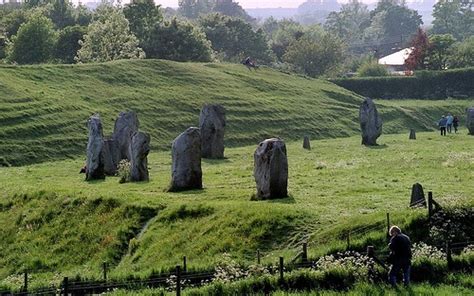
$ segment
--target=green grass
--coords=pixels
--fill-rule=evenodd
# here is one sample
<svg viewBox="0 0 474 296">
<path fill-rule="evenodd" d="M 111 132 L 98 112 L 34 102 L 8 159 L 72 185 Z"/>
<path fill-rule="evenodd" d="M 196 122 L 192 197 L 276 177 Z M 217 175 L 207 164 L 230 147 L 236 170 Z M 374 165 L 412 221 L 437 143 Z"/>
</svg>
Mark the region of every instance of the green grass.
<svg viewBox="0 0 474 296">
<path fill-rule="evenodd" d="M 370 236 L 381 241 L 385 234 L 385 213 L 390 211 L 393 224 L 408 225 L 414 218 L 426 215 L 426 210 L 407 209 L 412 183 L 419 182 L 428 190 L 432 190 L 437 201 L 442 205 L 457 205 L 473 206 L 473 181 L 474 153 L 471 149 L 473 138 L 464 131 L 443 137 L 434 132 L 419 133 L 416 141 L 408 141 L 408 134 L 382 136 L 379 141 L 381 145 L 373 148 L 361 147 L 359 137 L 313 141 L 311 151 L 303 150 L 300 142 L 288 142 L 289 172 L 289 198 L 275 201 L 249 201 L 255 189 L 252 173 L 254 146 L 226 149 L 227 160 L 203 160 L 204 190 L 173 193 L 164 192 L 170 180 L 170 152 L 154 152 L 149 157 L 151 182 L 118 184 L 118 177 L 109 177 L 105 181 L 87 182 L 78 172 L 83 160 L 69 160 L 0 169 L 0 235 L 9 239 L 0 241 L 0 278 L 27 269 L 36 271 L 38 280 L 59 274 L 73 276 L 77 274 L 90 277 L 99 277 L 102 260 L 111 262 L 111 277 L 122 277 L 129 274 L 146 275 L 155 270 L 166 270 L 180 263 L 182 256 L 187 255 L 189 269 L 208 269 L 226 251 L 244 265 L 254 262 L 257 248 L 262 251 L 264 263 L 274 263 L 281 254 L 289 261 L 300 249 L 300 244 L 308 238 L 310 256 L 315 257 L 336 248 L 344 248 L 346 231 L 368 225 L 378 226 Z M 353 235 L 353 241 L 364 239 Z"/>
<path fill-rule="evenodd" d="M 256 72 L 251 72 L 241 65 L 185 63 L 155 60 L 121 61 L 102 64 L 68 65 L 0 66 L 0 160 L 0 164 L 21 165 L 49 160 L 73 158 L 84 153 L 87 140 L 86 119 L 95 112 L 101 113 L 105 134 L 111 134 L 114 121 L 120 111 L 133 110 L 138 113 L 142 130 L 151 134 L 153 149 L 168 149 L 172 140 L 187 127 L 198 124 L 199 111 L 204 103 L 221 103 L 227 110 L 226 146 L 239 146 L 253 144 L 267 137 L 276 136 L 297 140 L 308 134 L 314 139 L 354 135 L 358 133 L 358 108 L 362 98 L 329 82 L 287 74 L 264 68 Z M 378 103 L 385 122 L 384 131 L 388 133 L 402 132 L 410 127 L 420 130 L 434 129 L 434 121 L 449 110 L 461 115 L 470 101 L 425 101 L 413 104 L 382 101 Z"/>
</svg>

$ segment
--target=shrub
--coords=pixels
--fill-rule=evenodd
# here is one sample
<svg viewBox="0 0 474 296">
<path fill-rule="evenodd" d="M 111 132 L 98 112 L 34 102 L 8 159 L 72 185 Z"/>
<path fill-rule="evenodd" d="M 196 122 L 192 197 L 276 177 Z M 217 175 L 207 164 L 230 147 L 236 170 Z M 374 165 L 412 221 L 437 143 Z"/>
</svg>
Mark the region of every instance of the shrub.
<svg viewBox="0 0 474 296">
<path fill-rule="evenodd" d="M 129 161 L 127 160 L 121 160 L 118 165 L 117 173 L 120 179 L 119 178 L 119 183 L 125 183 L 130 181 L 130 175 L 131 165 Z"/>
<path fill-rule="evenodd" d="M 382 65 L 377 63 L 377 61 L 370 61 L 365 63 L 364 63 L 359 67 L 357 71 L 357 75 L 361 77 L 373 77 L 388 76 L 389 74 L 386 68 Z"/>
</svg>

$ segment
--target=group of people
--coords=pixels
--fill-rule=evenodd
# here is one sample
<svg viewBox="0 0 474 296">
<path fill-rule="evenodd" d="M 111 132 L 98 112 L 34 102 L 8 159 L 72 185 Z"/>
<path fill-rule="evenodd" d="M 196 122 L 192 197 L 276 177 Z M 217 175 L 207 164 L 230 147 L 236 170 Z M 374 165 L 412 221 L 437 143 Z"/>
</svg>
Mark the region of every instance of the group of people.
<svg viewBox="0 0 474 296">
<path fill-rule="evenodd" d="M 443 115 L 441 119 L 438 121 L 438 125 L 440 129 L 440 132 L 442 136 L 446 136 L 446 132 L 451 133 L 452 133 L 452 129 L 454 128 L 454 132 L 457 133 L 458 128 L 459 124 L 459 120 L 457 116 L 450 115 L 452 114 L 450 113 L 449 112 L 447 116 Z"/>
</svg>

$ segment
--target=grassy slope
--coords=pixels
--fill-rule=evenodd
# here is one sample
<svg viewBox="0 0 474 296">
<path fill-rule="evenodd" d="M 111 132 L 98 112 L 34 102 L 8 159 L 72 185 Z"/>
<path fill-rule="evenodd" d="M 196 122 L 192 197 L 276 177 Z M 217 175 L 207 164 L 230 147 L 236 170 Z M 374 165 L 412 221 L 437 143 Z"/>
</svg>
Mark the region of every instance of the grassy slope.
<svg viewBox="0 0 474 296">
<path fill-rule="evenodd" d="M 289 189 L 291 197 L 283 200 L 254 202 L 248 200 L 255 189 L 252 174 L 252 154 L 256 145 L 225 150 L 228 159 L 220 161 L 203 161 L 205 190 L 176 193 L 164 192 L 170 178 L 170 152 L 152 153 L 149 160 L 151 181 L 147 183 L 129 184 L 118 184 L 118 178 L 112 177 L 103 182 L 86 183 L 76 170 L 82 165 L 80 159 L 0 169 L 1 210 L 0 215 L 0 235 L 10 239 L 0 241 L 0 279 L 25 267 L 43 272 L 45 277 L 52 277 L 53 270 L 70 276 L 76 273 L 99 277 L 101 260 L 112 262 L 112 277 L 133 273 L 145 273 L 171 267 L 180 262 L 181 256 L 186 255 L 191 269 L 208 267 L 224 252 L 229 252 L 241 262 L 252 262 L 257 249 L 263 250 L 264 262 L 275 262 L 278 256 L 293 257 L 299 249 L 298 245 L 309 237 L 311 257 L 321 254 L 332 248 L 344 245 L 346 230 L 368 225 L 379 225 L 374 237 L 383 237 L 385 213 L 390 212 L 394 223 L 403 225 L 426 211 L 407 210 L 411 185 L 416 182 L 422 183 L 426 190 L 433 190 L 437 201 L 444 205 L 455 203 L 473 205 L 474 154 L 471 149 L 474 138 L 467 136 L 465 128 L 461 134 L 440 137 L 435 132 L 419 133 L 417 141 L 408 141 L 408 135 L 384 135 L 380 140 L 381 146 L 373 149 L 360 146 L 359 137 L 313 141 L 313 151 L 302 150 L 300 142 L 288 144 L 290 172 Z M 77 212 L 70 210 L 71 203 L 77 205 Z M 140 228 L 152 217 L 150 221 L 140 234 Z M 129 214 L 123 214 L 127 207 Z"/>
<path fill-rule="evenodd" d="M 226 140 L 227 146 L 238 146 L 255 143 L 266 137 L 278 135 L 287 139 L 298 139 L 307 134 L 314 138 L 323 138 L 353 135 L 358 132 L 357 116 L 360 99 L 349 92 L 328 82 L 285 74 L 267 69 L 252 73 L 240 65 L 180 63 L 154 60 L 140 61 L 121 61 L 103 64 L 84 65 L 0 66 L 0 163 L 18 165 L 77 156 L 83 154 L 87 139 L 86 120 L 93 112 L 100 112 L 106 134 L 110 134 L 117 114 L 125 110 L 134 110 L 138 113 L 141 124 L 141 129 L 151 134 L 153 148 L 167 149 L 173 138 L 187 127 L 198 124 L 199 110 L 204 103 L 222 103 L 227 110 L 228 126 Z M 433 129 L 433 121 L 449 109 L 459 114 L 470 103 L 466 101 L 440 101 L 400 106 L 392 102 L 380 102 L 380 108 L 385 120 L 384 131 L 391 133 L 404 131 L 409 127 L 424 130 Z"/>
</svg>

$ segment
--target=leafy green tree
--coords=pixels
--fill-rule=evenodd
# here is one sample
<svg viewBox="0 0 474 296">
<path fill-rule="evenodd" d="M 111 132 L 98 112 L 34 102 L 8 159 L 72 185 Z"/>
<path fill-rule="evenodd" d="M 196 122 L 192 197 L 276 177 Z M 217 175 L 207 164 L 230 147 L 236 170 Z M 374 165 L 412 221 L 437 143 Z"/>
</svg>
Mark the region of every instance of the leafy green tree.
<svg viewBox="0 0 474 296">
<path fill-rule="evenodd" d="M 29 10 L 23 9 L 16 9 L 11 11 L 4 16 L 3 17 L 0 22 L 0 27 L 2 27 L 6 37 L 11 38 L 12 36 L 17 34 L 18 30 L 23 23 L 26 23 L 30 15 L 31 14 Z"/>
<path fill-rule="evenodd" d="M 61 29 L 67 26 L 71 26 L 75 24 L 74 11 L 74 7 L 73 9 L 72 3 L 67 0 L 52 0 L 50 4 L 48 4 L 46 9 L 47 15 L 52 21 L 55 25 L 56 28 Z"/>
<path fill-rule="evenodd" d="M 455 68 L 474 67 L 474 35 L 461 42 L 455 43 L 451 48 L 449 57 L 448 58 L 448 63 L 450 68 Z"/>
<path fill-rule="evenodd" d="M 436 34 L 450 34 L 460 41 L 474 35 L 474 21 L 473 2 L 464 0 L 440 0 L 434 5 L 433 16 L 434 18 L 432 32 Z"/>
<path fill-rule="evenodd" d="M 266 63 L 273 60 L 272 54 L 270 50 L 263 30 L 259 29 L 254 31 L 250 24 L 239 18 L 234 18 L 215 13 L 206 16 L 200 19 L 201 26 L 206 35 L 207 39 L 211 41 L 213 50 L 219 53 L 225 61 L 239 61 L 249 55 L 261 63 Z"/>
<path fill-rule="evenodd" d="M 87 7 L 80 3 L 74 10 L 74 14 L 75 24 L 82 26 L 86 26 L 90 24 L 92 20 L 92 14 Z"/>
<path fill-rule="evenodd" d="M 203 62 L 210 61 L 212 52 L 210 43 L 206 38 L 204 33 L 198 28 L 189 23 L 180 21 L 175 18 L 170 21 L 163 24 L 156 24 L 150 33 L 149 38 L 146 43 L 147 46 L 144 49 L 148 58 L 155 58 L 179 61 L 199 61 Z"/>
<path fill-rule="evenodd" d="M 284 56 L 284 60 L 294 66 L 298 70 L 312 77 L 317 77 L 323 75 L 331 75 L 337 72 L 343 62 L 345 57 L 344 50 L 344 45 L 340 39 L 328 33 L 324 33 L 320 38 L 316 39 L 312 38 L 308 35 L 306 35 L 292 43 L 288 48 L 288 49 Z"/>
<path fill-rule="evenodd" d="M 89 26 L 87 32 L 84 36 L 84 40 L 79 42 L 81 46 L 77 54 L 76 60 L 79 62 L 102 62 L 120 59 L 132 59 L 145 57 L 143 50 L 139 46 L 139 40 L 130 32 L 129 23 L 123 14 L 122 10 L 107 4 L 103 4 L 97 10 L 94 21 Z"/>
<path fill-rule="evenodd" d="M 441 35 L 430 35 L 429 40 L 430 45 L 427 54 L 427 61 L 428 69 L 435 70 L 440 70 L 447 69 L 449 57 L 450 59 L 450 47 L 456 42 L 453 36 L 449 34 L 443 34 Z"/>
<path fill-rule="evenodd" d="M 214 12 L 233 17 L 241 18 L 249 22 L 253 21 L 254 19 L 248 15 L 246 11 L 236 2 L 232 0 L 219 0 L 221 1 L 216 1 L 212 10 Z"/>
<path fill-rule="evenodd" d="M 140 45 L 143 46 L 143 42 L 147 39 L 150 32 L 155 25 L 161 23 L 163 19 L 163 16 L 159 5 L 155 5 L 154 0 L 132 0 L 129 4 L 125 5 L 123 11 L 125 16 L 129 22 L 130 29 L 133 34 L 140 40 Z"/>
<path fill-rule="evenodd" d="M 16 35 L 12 37 L 12 42 L 7 49 L 7 59 L 11 62 L 15 62 L 21 64 L 33 64 L 46 62 L 50 60 L 57 37 L 53 27 L 51 20 L 39 14 L 33 14 L 27 22 L 21 25 Z"/>
<path fill-rule="evenodd" d="M 201 16 L 201 15 L 206 14 L 211 12 L 214 5 L 214 0 L 179 0 L 178 5 L 179 3 L 178 13 L 187 18 L 192 19 L 196 19 Z"/>
<path fill-rule="evenodd" d="M 284 55 L 289 45 L 296 40 L 300 38 L 304 35 L 306 30 L 303 26 L 296 22 L 292 20 L 282 20 L 277 23 L 277 29 L 270 35 L 270 46 L 273 52 L 279 61 L 282 61 Z"/>
<path fill-rule="evenodd" d="M 54 50 L 54 57 L 63 63 L 74 63 L 75 61 L 74 59 L 80 47 L 79 41 L 82 40 L 88 28 L 81 26 L 76 25 L 74 26 L 70 26 L 65 28 L 59 32 L 59 36 Z"/>
</svg>

